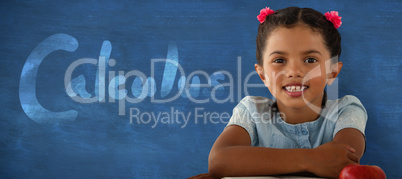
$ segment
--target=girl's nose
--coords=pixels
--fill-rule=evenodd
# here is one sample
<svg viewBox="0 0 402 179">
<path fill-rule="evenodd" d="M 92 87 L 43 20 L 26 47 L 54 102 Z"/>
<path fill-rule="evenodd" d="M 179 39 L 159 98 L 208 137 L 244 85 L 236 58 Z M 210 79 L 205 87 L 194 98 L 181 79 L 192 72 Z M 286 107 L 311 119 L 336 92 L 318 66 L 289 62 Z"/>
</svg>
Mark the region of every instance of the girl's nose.
<svg viewBox="0 0 402 179">
<path fill-rule="evenodd" d="M 303 78 L 304 76 L 301 65 L 296 62 L 292 62 L 288 63 L 288 66 L 286 70 L 286 76 L 289 78 Z"/>
</svg>

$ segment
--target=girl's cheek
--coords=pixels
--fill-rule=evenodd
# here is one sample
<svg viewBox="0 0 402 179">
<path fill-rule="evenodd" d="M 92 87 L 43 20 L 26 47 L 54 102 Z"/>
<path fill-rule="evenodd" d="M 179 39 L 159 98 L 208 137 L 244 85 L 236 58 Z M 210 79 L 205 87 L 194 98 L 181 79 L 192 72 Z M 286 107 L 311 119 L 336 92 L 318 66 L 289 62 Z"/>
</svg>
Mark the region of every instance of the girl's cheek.
<svg viewBox="0 0 402 179">
<path fill-rule="evenodd" d="M 318 78 L 326 75 L 325 74 L 325 73 L 322 72 L 322 69 L 320 65 L 317 65 L 307 72 L 303 80 L 303 82 L 305 82 L 313 79 L 318 77 Z"/>
</svg>

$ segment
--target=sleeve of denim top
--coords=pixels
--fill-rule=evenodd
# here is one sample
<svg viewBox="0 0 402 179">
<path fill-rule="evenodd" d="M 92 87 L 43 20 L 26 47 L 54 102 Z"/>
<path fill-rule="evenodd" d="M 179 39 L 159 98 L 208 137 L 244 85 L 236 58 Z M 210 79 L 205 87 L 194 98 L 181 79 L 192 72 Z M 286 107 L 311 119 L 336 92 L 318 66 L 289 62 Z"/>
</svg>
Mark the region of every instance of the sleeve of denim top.
<svg viewBox="0 0 402 179">
<path fill-rule="evenodd" d="M 347 95 L 339 100 L 339 116 L 337 122 L 336 120 L 335 128 L 333 133 L 333 137 L 341 130 L 347 128 L 354 128 L 358 130 L 364 135 L 365 133 L 365 129 L 368 117 L 367 114 L 366 110 L 362 104 L 359 99 L 354 96 L 348 95 Z"/>
<path fill-rule="evenodd" d="M 260 123 L 258 121 L 263 110 L 269 108 L 271 104 L 272 106 L 273 100 L 269 99 L 270 98 L 251 96 L 245 96 L 233 110 L 233 113 L 231 117 L 227 126 L 233 125 L 237 125 L 245 129 L 248 133 L 250 137 L 251 141 L 251 145 L 254 146 L 257 144 L 258 140 L 258 134 L 256 124 Z"/>
</svg>

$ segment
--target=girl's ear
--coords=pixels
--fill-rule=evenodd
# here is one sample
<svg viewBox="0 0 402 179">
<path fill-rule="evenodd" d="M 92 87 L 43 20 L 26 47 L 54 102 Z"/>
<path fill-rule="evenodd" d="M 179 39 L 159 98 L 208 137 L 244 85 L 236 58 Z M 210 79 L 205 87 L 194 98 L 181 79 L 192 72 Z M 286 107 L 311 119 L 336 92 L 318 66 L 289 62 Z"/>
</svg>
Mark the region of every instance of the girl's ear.
<svg viewBox="0 0 402 179">
<path fill-rule="evenodd" d="M 255 69 L 259 76 L 261 80 L 262 80 L 266 87 L 269 87 L 269 80 L 264 71 L 263 67 L 259 64 L 255 64 Z"/>
<path fill-rule="evenodd" d="M 255 69 L 262 81 L 265 83 L 265 79 L 266 81 L 264 71 L 262 66 L 258 64 L 255 64 Z"/>
<path fill-rule="evenodd" d="M 340 72 L 342 68 L 343 64 L 342 62 L 338 62 L 334 64 L 331 64 L 330 71 L 331 71 L 328 75 L 327 85 L 331 85 L 334 81 Z"/>
</svg>

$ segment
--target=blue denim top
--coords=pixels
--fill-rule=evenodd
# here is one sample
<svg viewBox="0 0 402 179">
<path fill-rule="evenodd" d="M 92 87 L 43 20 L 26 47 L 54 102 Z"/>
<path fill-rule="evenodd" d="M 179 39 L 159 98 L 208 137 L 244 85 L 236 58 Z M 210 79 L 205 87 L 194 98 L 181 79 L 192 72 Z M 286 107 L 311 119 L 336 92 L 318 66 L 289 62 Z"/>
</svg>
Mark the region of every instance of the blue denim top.
<svg viewBox="0 0 402 179">
<path fill-rule="evenodd" d="M 297 124 L 290 124 L 285 122 L 280 116 L 273 106 L 275 101 L 271 99 L 263 97 L 248 96 L 242 99 L 238 105 L 233 109 L 233 113 L 227 126 L 233 125 L 237 125 L 245 129 L 248 133 L 251 139 L 251 145 L 255 146 L 275 148 L 314 148 L 325 143 L 332 141 L 337 132 L 345 128 L 354 128 L 360 131 L 364 135 L 365 128 L 367 120 L 367 113 L 364 107 L 361 103 L 358 98 L 348 95 L 336 100 L 327 100 L 319 118 L 314 121 Z"/>
</svg>

